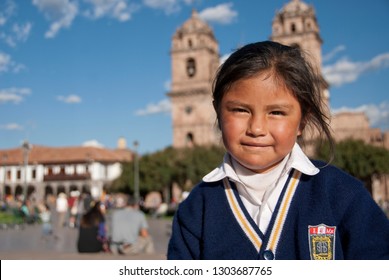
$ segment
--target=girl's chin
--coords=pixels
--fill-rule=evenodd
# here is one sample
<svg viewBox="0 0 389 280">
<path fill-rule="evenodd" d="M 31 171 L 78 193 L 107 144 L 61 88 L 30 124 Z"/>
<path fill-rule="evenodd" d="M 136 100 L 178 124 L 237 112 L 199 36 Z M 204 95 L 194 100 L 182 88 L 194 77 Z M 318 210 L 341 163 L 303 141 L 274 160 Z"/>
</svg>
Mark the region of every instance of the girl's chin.
<svg viewBox="0 0 389 280">
<path fill-rule="evenodd" d="M 244 167 L 256 173 L 266 173 L 270 171 L 276 167 L 281 161 L 278 161 L 274 163 L 270 163 L 246 162 L 248 161 L 244 162 L 238 160 L 239 163 Z"/>
</svg>

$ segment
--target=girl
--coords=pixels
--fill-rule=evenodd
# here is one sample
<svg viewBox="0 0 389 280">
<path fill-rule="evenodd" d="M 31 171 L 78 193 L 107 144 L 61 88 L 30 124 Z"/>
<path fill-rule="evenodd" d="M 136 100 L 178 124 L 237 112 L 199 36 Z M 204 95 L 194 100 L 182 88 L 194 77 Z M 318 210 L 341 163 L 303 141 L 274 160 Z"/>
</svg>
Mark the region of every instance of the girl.
<svg viewBox="0 0 389 280">
<path fill-rule="evenodd" d="M 233 53 L 220 68 L 215 80 L 213 92 L 214 106 L 226 153 L 222 164 L 204 177 L 202 182 L 194 188 L 188 198 L 180 205 L 173 222 L 173 231 L 168 250 L 168 259 L 385 259 L 389 258 L 389 222 L 360 181 L 332 166 L 308 159 L 299 146 L 298 142 L 308 127 L 313 128 L 328 139 L 333 147 L 333 142 L 322 102 L 318 77 L 299 49 L 267 41 L 247 45 Z"/>
</svg>

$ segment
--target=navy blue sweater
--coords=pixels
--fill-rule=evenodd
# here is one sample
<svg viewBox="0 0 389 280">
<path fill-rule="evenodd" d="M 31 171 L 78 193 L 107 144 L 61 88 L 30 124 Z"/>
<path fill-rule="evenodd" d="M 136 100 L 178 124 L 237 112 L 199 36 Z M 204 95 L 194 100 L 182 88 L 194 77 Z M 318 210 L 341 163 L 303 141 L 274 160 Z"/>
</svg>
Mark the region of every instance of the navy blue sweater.
<svg viewBox="0 0 389 280">
<path fill-rule="evenodd" d="M 195 187 L 187 199 L 181 203 L 174 218 L 172 235 L 168 249 L 168 259 L 287 259 L 389 259 L 389 220 L 375 202 L 360 181 L 333 166 L 326 166 L 315 176 L 302 175 L 297 171 L 292 172 L 282 192 L 266 233 L 261 232 L 244 207 L 234 184 L 226 180 L 213 183 L 202 182 Z"/>
</svg>

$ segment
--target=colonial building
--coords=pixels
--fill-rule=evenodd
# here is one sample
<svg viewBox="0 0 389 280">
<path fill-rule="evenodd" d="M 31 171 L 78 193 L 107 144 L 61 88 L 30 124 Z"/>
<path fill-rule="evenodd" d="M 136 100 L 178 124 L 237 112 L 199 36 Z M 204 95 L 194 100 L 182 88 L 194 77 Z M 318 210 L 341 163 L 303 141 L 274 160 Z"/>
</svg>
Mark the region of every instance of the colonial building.
<svg viewBox="0 0 389 280">
<path fill-rule="evenodd" d="M 32 195 L 40 201 L 48 195 L 56 195 L 62 192 L 69 195 L 71 191 L 88 192 L 95 198 L 100 197 L 104 190 L 109 186 L 112 181 L 121 175 L 123 162 L 132 161 L 133 153 L 123 146 L 123 138 L 118 141 L 120 146 L 116 149 L 109 149 L 97 147 L 80 146 L 76 147 L 49 147 L 36 145 L 32 145 L 26 142 L 20 147 L 4 150 L 0 150 L 0 170 L 1 188 L 0 193 L 2 197 L 26 198 Z"/>
<path fill-rule="evenodd" d="M 212 104 L 212 82 L 217 69 L 219 65 L 219 47 L 212 30 L 207 23 L 201 20 L 196 10 L 193 10 L 192 15 L 182 26 L 177 29 L 173 37 L 171 50 L 172 76 L 171 92 L 167 93 L 171 100 L 172 108 L 173 136 L 173 148 L 189 147 L 195 145 L 206 145 L 217 144 L 219 141 L 219 136 L 215 125 L 216 117 Z"/>
</svg>

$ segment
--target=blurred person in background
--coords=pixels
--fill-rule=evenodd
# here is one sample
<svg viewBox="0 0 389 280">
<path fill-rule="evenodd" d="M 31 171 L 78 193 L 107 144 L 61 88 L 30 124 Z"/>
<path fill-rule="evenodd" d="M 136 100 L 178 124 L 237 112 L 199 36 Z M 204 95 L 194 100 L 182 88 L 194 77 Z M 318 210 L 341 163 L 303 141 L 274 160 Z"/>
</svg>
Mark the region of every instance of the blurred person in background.
<svg viewBox="0 0 389 280">
<path fill-rule="evenodd" d="M 77 244 L 77 248 L 80 253 L 108 252 L 109 250 L 107 235 L 106 231 L 105 212 L 105 208 L 104 204 L 99 201 L 92 206 L 87 213 L 82 216 L 79 227 L 79 234 Z"/>
<path fill-rule="evenodd" d="M 56 204 L 57 220 L 57 229 L 59 230 L 63 227 L 67 225 L 67 221 L 66 220 L 68 212 L 68 203 L 67 196 L 65 193 L 61 192 L 58 196 L 56 200 Z"/>
<path fill-rule="evenodd" d="M 154 246 L 152 238 L 149 233 L 148 228 L 148 224 L 144 213 L 139 210 L 139 206 L 134 198 L 130 197 L 125 204 L 122 197 L 119 199 L 118 204 L 119 209 L 114 210 L 112 214 L 110 227 L 111 249 L 112 253 L 125 254 L 152 253 L 154 252 Z"/>
</svg>

